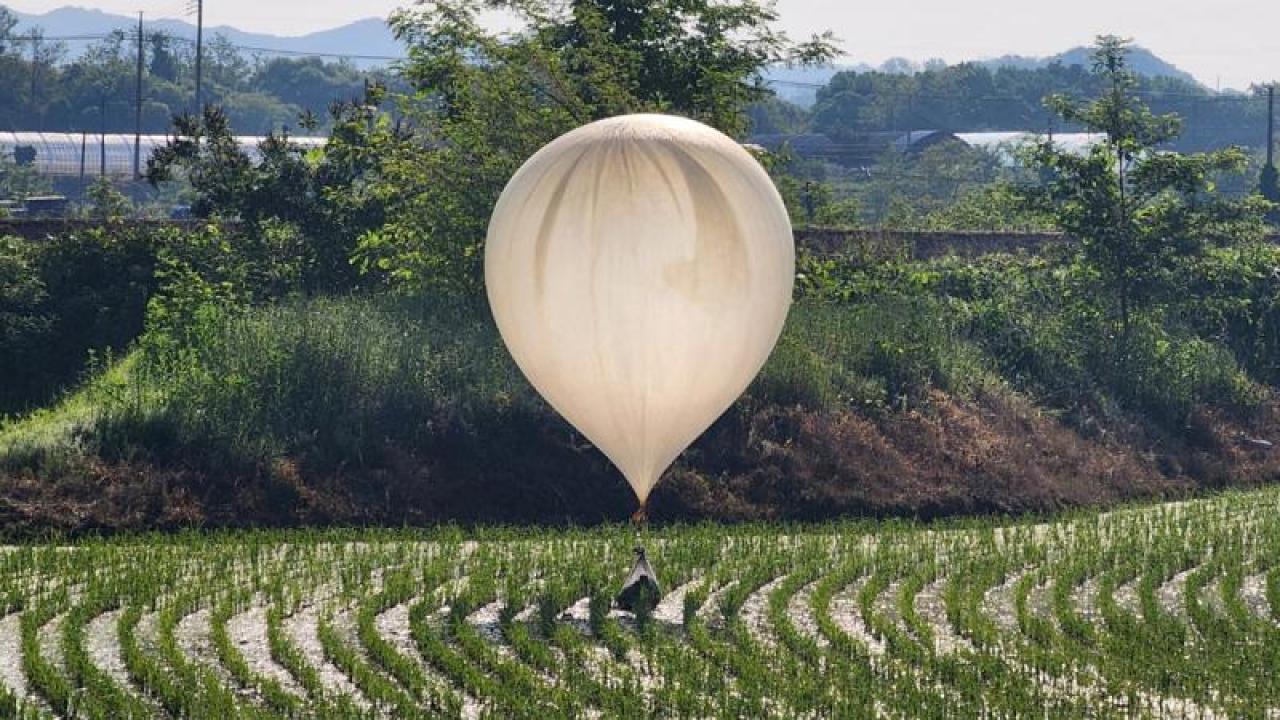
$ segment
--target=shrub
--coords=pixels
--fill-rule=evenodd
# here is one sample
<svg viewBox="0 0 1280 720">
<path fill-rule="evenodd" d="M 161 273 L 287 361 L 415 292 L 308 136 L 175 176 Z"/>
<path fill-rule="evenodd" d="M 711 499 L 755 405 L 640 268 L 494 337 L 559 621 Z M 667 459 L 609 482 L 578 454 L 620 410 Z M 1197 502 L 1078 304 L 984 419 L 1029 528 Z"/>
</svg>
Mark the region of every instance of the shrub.
<svg viewBox="0 0 1280 720">
<path fill-rule="evenodd" d="M 951 313 L 944 305 L 927 297 L 887 295 L 854 306 L 808 301 L 794 307 L 782 337 L 751 392 L 756 399 L 783 404 L 801 404 L 812 408 L 859 407 L 872 410 L 897 402 L 918 402 L 933 386 L 963 392 L 986 379 L 988 363 L 980 350 L 956 333 Z"/>
<path fill-rule="evenodd" d="M 154 286 L 153 268 L 156 238 L 146 232 L 120 229 L 67 234 L 38 242 L 9 239 L 0 246 L 0 275 L 12 275 L 13 281 L 0 280 L 0 312 L 9 331 L 0 330 L 0 365 L 6 379 L 0 391 L 0 413 L 19 411 L 48 401 L 57 392 L 78 380 L 92 354 L 122 349 L 142 331 L 145 304 Z"/>
<path fill-rule="evenodd" d="M 357 460 L 388 439 L 421 440 L 429 419 L 444 410 L 469 414 L 532 397 L 501 348 L 493 325 L 474 303 L 430 298 L 412 299 L 388 296 L 297 300 L 250 311 L 225 314 L 215 302 L 198 302 L 184 342 L 157 345 L 148 337 L 142 381 L 164 390 L 164 415 L 176 426 L 179 437 L 198 444 L 216 444 L 242 459 L 262 459 L 286 454 L 303 456 L 329 466 Z"/>
</svg>

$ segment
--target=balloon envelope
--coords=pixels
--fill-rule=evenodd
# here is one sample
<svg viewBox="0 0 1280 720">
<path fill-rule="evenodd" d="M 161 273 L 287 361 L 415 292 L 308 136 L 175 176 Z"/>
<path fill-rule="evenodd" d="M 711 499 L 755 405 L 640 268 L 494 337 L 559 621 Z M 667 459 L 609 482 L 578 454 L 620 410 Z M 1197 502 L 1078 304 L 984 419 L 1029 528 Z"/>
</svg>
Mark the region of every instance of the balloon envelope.
<svg viewBox="0 0 1280 720">
<path fill-rule="evenodd" d="M 630 115 L 599 121 L 569 132 L 544 147 L 522 166 L 502 192 L 489 226 L 485 257 L 487 293 L 497 326 L 516 363 L 545 399 L 610 458 L 626 477 L 642 505 L 665 468 L 737 398 L 763 366 L 781 331 L 790 303 L 794 277 L 794 243 L 786 210 L 770 178 L 746 150 L 727 136 L 692 120 L 660 115 Z"/>
</svg>

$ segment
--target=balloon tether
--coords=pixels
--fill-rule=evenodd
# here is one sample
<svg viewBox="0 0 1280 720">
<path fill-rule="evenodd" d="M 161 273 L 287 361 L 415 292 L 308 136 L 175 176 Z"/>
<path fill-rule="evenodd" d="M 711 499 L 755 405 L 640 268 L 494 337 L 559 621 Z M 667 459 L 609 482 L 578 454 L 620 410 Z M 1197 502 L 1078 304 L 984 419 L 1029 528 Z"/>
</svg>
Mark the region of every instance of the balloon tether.
<svg viewBox="0 0 1280 720">
<path fill-rule="evenodd" d="M 632 514 L 631 519 L 633 525 L 637 531 L 638 535 L 646 531 L 648 526 L 647 503 L 642 501 L 638 509 Z"/>
</svg>

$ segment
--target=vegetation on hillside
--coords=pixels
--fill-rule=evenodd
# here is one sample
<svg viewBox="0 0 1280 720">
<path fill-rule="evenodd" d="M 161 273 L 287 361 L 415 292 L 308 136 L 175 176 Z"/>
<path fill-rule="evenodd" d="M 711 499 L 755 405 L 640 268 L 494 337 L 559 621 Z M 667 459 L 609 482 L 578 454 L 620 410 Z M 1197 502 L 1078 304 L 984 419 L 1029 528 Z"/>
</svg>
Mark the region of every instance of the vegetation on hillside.
<svg viewBox="0 0 1280 720">
<path fill-rule="evenodd" d="M 515 37 L 497 38 L 480 29 L 470 4 L 434 3 L 399 16 L 395 24 L 411 48 L 408 95 L 371 86 L 369 101 L 335 105 L 332 138 L 324 151 L 304 151 L 280 136 L 263 144 L 264 163 L 252 164 L 230 140 L 230 123 L 217 108 L 179 122 L 180 136 L 147 168 L 151 178 L 187 177 L 206 223 L 184 231 L 105 229 L 41 244 L 7 240 L 0 248 L 0 362 L 23 383 L 2 396 L 9 412 L 45 406 L 0 424 L 0 522 L 13 531 L 220 524 L 415 523 L 447 519 L 593 522 L 625 514 L 628 492 L 608 463 L 533 393 L 505 356 L 482 300 L 480 262 L 485 223 L 504 181 L 541 143 L 582 122 L 623 111 L 677 111 L 741 133 L 764 65 L 780 58 L 821 59 L 830 49 L 824 38 L 795 46 L 771 32 L 772 12 L 757 3 L 646 3 L 638 21 L 632 3 L 596 0 L 558 17 L 522 2 L 530 26 Z M 1106 141 L 1081 157 L 1044 145 L 1026 154 L 1027 169 L 955 206 L 924 208 L 915 217 L 945 225 L 947 217 L 1013 218 L 1070 231 L 1079 242 L 1038 255 L 911 261 L 846 252 L 801 256 L 796 307 L 774 357 L 745 396 L 678 461 L 651 501 L 656 518 L 812 518 L 864 513 L 928 516 L 983 511 L 1022 512 L 1271 481 L 1280 477 L 1276 388 L 1280 380 L 1280 249 L 1263 241 L 1264 200 L 1223 195 L 1216 186 L 1242 166 L 1239 151 L 1184 155 L 1163 150 L 1177 121 L 1151 112 L 1135 93 L 1122 42 L 1103 37 L 1093 73 L 1107 91 L 1088 104 L 1054 100 L 1051 107 L 1106 134 Z M 788 174 L 786 158 L 766 158 L 796 214 L 849 210 Z M 57 400 L 90 348 L 97 354 L 80 389 Z M 399 122 L 376 108 L 397 105 Z"/>
</svg>

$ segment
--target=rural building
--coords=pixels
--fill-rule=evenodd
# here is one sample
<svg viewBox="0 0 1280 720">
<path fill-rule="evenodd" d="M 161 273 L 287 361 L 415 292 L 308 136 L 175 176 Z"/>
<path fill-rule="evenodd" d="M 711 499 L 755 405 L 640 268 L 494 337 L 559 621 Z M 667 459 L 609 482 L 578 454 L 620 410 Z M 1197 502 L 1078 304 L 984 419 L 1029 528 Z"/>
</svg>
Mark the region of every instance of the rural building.
<svg viewBox="0 0 1280 720">
<path fill-rule="evenodd" d="M 1044 137 L 1043 133 L 1024 131 L 956 132 L 933 129 L 923 129 L 903 132 L 883 131 L 860 133 L 852 138 L 837 140 L 824 134 L 812 133 L 798 135 L 764 134 L 750 137 L 750 143 L 775 152 L 785 147 L 798 157 L 823 160 L 851 167 L 870 167 L 876 165 L 881 155 L 890 150 L 905 154 L 917 154 L 933 147 L 950 143 L 959 143 L 998 154 L 1008 162 L 1013 163 L 1013 152 L 1016 148 Z M 1082 153 L 1104 137 L 1096 133 L 1058 133 L 1053 135 L 1054 143 L 1065 150 Z"/>
</svg>

